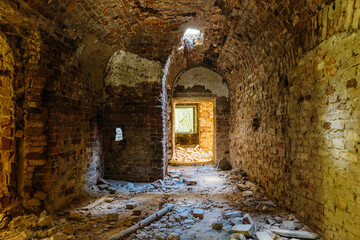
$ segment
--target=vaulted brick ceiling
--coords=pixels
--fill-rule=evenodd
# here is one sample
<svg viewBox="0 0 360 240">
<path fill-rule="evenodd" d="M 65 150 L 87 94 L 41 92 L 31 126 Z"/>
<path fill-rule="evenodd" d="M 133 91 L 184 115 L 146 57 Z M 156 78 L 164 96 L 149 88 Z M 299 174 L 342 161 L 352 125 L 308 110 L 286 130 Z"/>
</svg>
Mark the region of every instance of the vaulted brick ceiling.
<svg viewBox="0 0 360 240">
<path fill-rule="evenodd" d="M 198 54 L 207 56 L 202 57 L 202 61 L 209 63 L 216 61 L 219 54 L 227 41 L 239 46 L 239 50 L 251 47 L 250 45 L 257 44 L 270 54 L 274 54 L 291 37 L 298 33 L 293 29 L 304 29 L 306 22 L 324 1 L 323 0 L 240 0 L 123 0 L 33 0 L 25 2 L 33 9 L 60 27 L 66 35 L 79 42 L 88 34 L 96 34 L 99 38 L 107 43 L 116 45 L 122 49 L 137 53 L 147 58 L 160 60 L 164 62 L 169 55 L 172 49 L 180 40 L 184 31 L 188 27 L 196 27 L 203 30 L 207 49 L 203 47 Z M 230 34 L 232 38 L 228 38 Z"/>
</svg>

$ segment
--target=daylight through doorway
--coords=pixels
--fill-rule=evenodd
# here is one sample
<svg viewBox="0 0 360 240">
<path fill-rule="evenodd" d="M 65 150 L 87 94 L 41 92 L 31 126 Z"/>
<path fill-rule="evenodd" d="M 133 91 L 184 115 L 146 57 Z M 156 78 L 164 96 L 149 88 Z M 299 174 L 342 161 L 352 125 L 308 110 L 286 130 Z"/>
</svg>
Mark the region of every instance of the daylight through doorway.
<svg viewBox="0 0 360 240">
<path fill-rule="evenodd" d="M 215 99 L 198 99 L 194 98 L 188 99 L 183 99 L 175 99 L 173 105 L 173 156 L 170 163 L 185 165 L 209 163 L 214 163 L 214 151 L 215 123 L 214 119 Z"/>
</svg>

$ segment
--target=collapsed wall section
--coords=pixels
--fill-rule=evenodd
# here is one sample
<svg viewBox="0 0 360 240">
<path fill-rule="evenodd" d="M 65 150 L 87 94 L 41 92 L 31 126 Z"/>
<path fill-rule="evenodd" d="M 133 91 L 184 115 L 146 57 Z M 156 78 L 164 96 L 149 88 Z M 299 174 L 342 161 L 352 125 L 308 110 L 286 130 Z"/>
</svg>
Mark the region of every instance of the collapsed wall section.
<svg viewBox="0 0 360 240">
<path fill-rule="evenodd" d="M 163 133 L 163 127 L 161 97 L 162 87 L 161 83 L 162 75 L 162 66 L 160 62 L 148 60 L 137 55 L 120 50 L 114 53 L 108 64 L 108 74 L 105 80 L 106 87 L 105 94 L 103 118 L 104 144 L 104 174 L 105 178 L 138 182 L 148 182 L 163 178 L 163 147 L 162 143 Z M 122 140 L 116 141 L 116 128 L 121 128 L 123 137 Z"/>
</svg>

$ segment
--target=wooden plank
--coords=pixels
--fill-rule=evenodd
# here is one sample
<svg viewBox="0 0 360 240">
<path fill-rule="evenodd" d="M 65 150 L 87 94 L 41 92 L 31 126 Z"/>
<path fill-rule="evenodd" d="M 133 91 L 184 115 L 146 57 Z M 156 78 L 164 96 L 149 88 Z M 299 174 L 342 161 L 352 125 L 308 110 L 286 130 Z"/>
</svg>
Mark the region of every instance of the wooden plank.
<svg viewBox="0 0 360 240">
<path fill-rule="evenodd" d="M 159 219 L 166 214 L 171 210 L 174 208 L 174 204 L 169 204 L 167 206 L 151 215 L 143 220 L 137 224 L 123 231 L 122 231 L 115 235 L 110 238 L 110 240 L 121 240 L 131 235 L 131 234 L 155 221 L 155 220 Z"/>
<path fill-rule="evenodd" d="M 273 238 L 266 232 L 258 232 L 254 234 L 256 235 L 255 236 L 256 240 L 273 240 Z"/>
<path fill-rule="evenodd" d="M 93 208 L 102 202 L 107 198 L 110 196 L 106 195 L 98 199 L 92 203 L 80 209 L 85 210 L 89 210 Z"/>
<path fill-rule="evenodd" d="M 276 229 L 271 229 L 272 232 L 281 236 L 291 238 L 308 239 L 315 239 L 319 238 L 319 235 L 314 233 L 303 231 L 294 231 L 290 230 Z"/>
</svg>

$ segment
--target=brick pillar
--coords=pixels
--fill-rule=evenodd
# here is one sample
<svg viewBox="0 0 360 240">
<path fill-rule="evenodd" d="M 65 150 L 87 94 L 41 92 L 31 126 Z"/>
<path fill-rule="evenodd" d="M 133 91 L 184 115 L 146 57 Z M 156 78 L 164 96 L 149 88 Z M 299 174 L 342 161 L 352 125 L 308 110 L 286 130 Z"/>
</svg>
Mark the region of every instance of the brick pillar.
<svg viewBox="0 0 360 240">
<path fill-rule="evenodd" d="M 22 46 L 24 53 L 23 59 L 26 61 L 25 70 L 25 89 L 24 112 L 25 113 L 24 120 L 25 125 L 24 130 L 25 161 L 24 164 L 24 176 L 23 181 L 24 189 L 23 196 L 26 201 L 31 198 L 34 190 L 34 175 L 37 167 L 44 165 L 46 162 L 45 150 L 47 143 L 47 137 L 44 133 L 45 126 L 48 114 L 47 109 L 43 106 L 41 96 L 46 80 L 45 78 L 40 76 L 39 64 L 41 56 L 40 52 L 42 43 L 40 33 L 37 31 L 32 31 L 23 39 Z M 36 203 L 40 201 L 32 201 Z M 37 208 L 32 208 L 33 210 Z"/>
<path fill-rule="evenodd" d="M 14 94 L 13 87 L 14 60 L 12 51 L 4 34 L 0 31 L 0 99 L 1 103 L 0 108 L 0 211 L 10 203 L 11 198 L 14 194 L 16 185 L 15 176 L 15 172 L 16 166 L 14 154 L 15 147 L 14 142 L 14 130 L 15 126 L 14 119 L 14 103 L 13 98 Z"/>
</svg>

